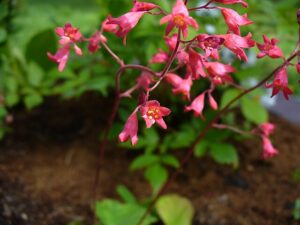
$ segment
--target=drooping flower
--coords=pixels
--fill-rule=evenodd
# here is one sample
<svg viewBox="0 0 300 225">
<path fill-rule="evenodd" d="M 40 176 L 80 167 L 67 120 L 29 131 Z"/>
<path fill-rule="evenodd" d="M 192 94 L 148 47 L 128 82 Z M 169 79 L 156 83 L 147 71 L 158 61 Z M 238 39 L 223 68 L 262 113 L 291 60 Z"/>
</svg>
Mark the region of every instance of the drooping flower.
<svg viewBox="0 0 300 225">
<path fill-rule="evenodd" d="M 248 35 L 244 37 L 234 34 L 230 34 L 218 35 L 216 36 L 221 37 L 225 39 L 224 43 L 225 47 L 226 47 L 232 51 L 238 58 L 243 60 L 247 62 L 248 60 L 248 58 L 244 50 L 244 48 L 250 48 L 254 46 L 255 45 L 255 41 L 251 39 L 252 35 L 251 33 L 248 33 Z"/>
<path fill-rule="evenodd" d="M 232 82 L 232 77 L 228 74 L 234 72 L 235 72 L 235 70 L 232 66 L 224 64 L 217 62 L 206 62 L 205 65 L 206 68 L 212 81 L 214 85 L 218 85 Z"/>
<path fill-rule="evenodd" d="M 259 128 L 261 131 L 263 135 L 268 136 L 273 133 L 276 127 L 274 124 L 267 122 L 262 124 L 259 126 Z"/>
<path fill-rule="evenodd" d="M 91 38 L 88 39 L 89 43 L 88 46 L 88 50 L 92 53 L 96 52 L 100 47 L 99 43 L 102 42 L 106 43 L 107 41 L 106 37 L 102 35 L 99 31 L 98 31 L 94 33 Z"/>
<path fill-rule="evenodd" d="M 129 12 L 117 18 L 114 18 L 110 16 L 108 16 L 108 20 L 106 24 L 114 24 L 118 25 L 118 30 L 115 32 L 114 33 L 119 37 L 123 37 L 123 43 L 126 44 L 126 39 L 128 32 L 134 28 L 137 24 L 141 18 L 146 12 L 144 11 L 141 11 L 137 12 Z"/>
<path fill-rule="evenodd" d="M 82 36 L 78 28 L 74 28 L 70 23 L 68 23 L 63 26 L 65 27 L 57 27 L 55 30 L 56 34 L 60 36 L 61 38 L 59 42 L 60 45 L 73 44 L 71 43 L 75 44 L 80 41 L 81 41 Z"/>
<path fill-rule="evenodd" d="M 220 8 L 226 23 L 228 26 L 228 30 L 234 33 L 235 34 L 240 35 L 240 26 L 243 26 L 248 25 L 253 23 L 253 21 L 252 21 L 247 18 L 247 14 L 245 14 L 241 16 L 235 11 L 231 9 L 225 8 Z"/>
<path fill-rule="evenodd" d="M 166 35 L 167 35 L 171 32 L 174 27 L 176 27 L 182 30 L 183 32 L 183 36 L 186 38 L 188 34 L 188 26 L 193 26 L 196 30 L 198 29 L 198 25 L 196 21 L 191 17 L 189 15 L 188 9 L 187 9 L 185 4 L 184 4 L 183 0 L 177 0 L 177 1 L 172 10 L 172 13 L 168 15 L 163 17 L 160 21 L 160 24 L 168 23 L 166 30 Z"/>
<path fill-rule="evenodd" d="M 53 56 L 52 54 L 48 52 L 47 54 L 48 58 L 58 64 L 58 69 L 61 73 L 63 71 L 68 60 L 70 53 L 70 45 L 66 45 L 63 47 L 58 49 L 56 53 Z"/>
<path fill-rule="evenodd" d="M 141 105 L 140 111 L 146 123 L 146 127 L 149 128 L 156 122 L 159 125 L 164 129 L 168 128 L 164 120 L 163 119 L 164 116 L 168 116 L 171 112 L 171 110 L 165 107 L 160 106 L 160 104 L 158 101 L 154 100 L 149 100 L 151 101 L 147 101 L 142 107 Z"/>
<path fill-rule="evenodd" d="M 177 40 L 178 35 L 176 34 L 174 34 L 170 37 L 167 36 L 163 39 L 165 39 L 167 45 L 172 52 L 174 50 L 176 46 Z"/>
<path fill-rule="evenodd" d="M 136 0 L 133 0 L 134 6 L 131 10 L 131 12 L 145 11 L 149 11 L 153 9 L 158 7 L 158 6 L 152 3 L 146 2 L 140 2 Z"/>
<path fill-rule="evenodd" d="M 138 121 L 137 117 L 136 112 L 133 112 L 129 117 L 126 122 L 123 131 L 119 134 L 119 138 L 120 142 L 125 142 L 130 139 L 131 139 L 131 144 L 134 145 L 137 143 L 138 139 L 137 133 L 138 131 Z"/>
<path fill-rule="evenodd" d="M 190 90 L 193 83 L 192 81 L 192 77 L 190 75 L 185 78 L 184 79 L 177 75 L 173 73 L 168 73 L 167 78 L 166 76 L 166 81 L 172 85 L 173 87 L 172 92 L 175 94 L 183 94 L 189 101 L 190 99 Z"/>
<path fill-rule="evenodd" d="M 272 97 L 276 95 L 281 91 L 282 91 L 284 96 L 287 101 L 290 95 L 293 93 L 291 89 L 288 86 L 288 81 L 287 66 L 283 66 L 285 67 L 280 68 L 275 75 L 272 83 L 268 84 L 268 83 L 265 84 L 266 88 L 273 88 L 271 97 Z"/>
<path fill-rule="evenodd" d="M 278 154 L 278 150 L 275 148 L 273 146 L 269 138 L 265 136 L 262 136 L 263 144 L 263 158 L 266 159 L 276 156 Z"/>
<path fill-rule="evenodd" d="M 196 97 L 192 102 L 190 106 L 186 106 L 185 109 L 185 111 L 194 111 L 194 115 L 196 116 L 200 116 L 203 120 L 204 118 L 204 116 L 202 114 L 204 108 L 205 92 L 201 94 Z"/>
<path fill-rule="evenodd" d="M 296 65 L 296 70 L 299 75 L 300 73 L 300 63 L 299 61 Z"/>
<path fill-rule="evenodd" d="M 203 68 L 204 64 L 204 60 L 202 56 L 197 52 L 191 48 L 190 47 L 189 54 L 189 66 L 191 70 L 192 74 L 194 80 L 196 80 L 200 78 L 200 76 L 202 77 L 206 77 L 206 75 Z"/>
<path fill-rule="evenodd" d="M 217 110 L 218 108 L 218 104 L 217 103 L 211 94 L 211 92 L 208 92 L 208 96 L 209 102 L 210 105 L 213 110 Z"/>
<path fill-rule="evenodd" d="M 182 50 L 179 50 L 177 53 L 176 57 L 178 61 L 178 64 L 183 65 L 188 64 L 189 60 L 189 55 L 186 51 Z"/>
<path fill-rule="evenodd" d="M 106 32 L 116 33 L 118 30 L 118 25 L 116 24 L 108 24 L 109 21 L 107 17 L 102 23 L 102 30 Z"/>
<path fill-rule="evenodd" d="M 217 2 L 223 4 L 235 4 L 239 3 L 240 4 L 244 7 L 247 8 L 248 6 L 248 4 L 243 0 L 214 0 L 214 2 Z"/>
<path fill-rule="evenodd" d="M 216 36 L 216 35 L 201 34 L 197 36 L 198 46 L 205 51 L 205 56 L 207 57 L 211 57 L 217 60 L 219 60 L 219 56 L 218 52 L 224 42 L 225 39 L 221 37 Z"/>
<path fill-rule="evenodd" d="M 143 71 L 139 77 L 137 79 L 137 83 L 138 87 L 141 87 L 145 89 L 143 90 L 148 90 L 148 89 L 150 85 L 153 81 L 153 78 L 151 74 L 145 71 Z"/>
<path fill-rule="evenodd" d="M 154 55 L 153 56 L 150 60 L 150 63 L 155 63 L 153 64 L 158 63 L 156 64 L 162 63 L 166 63 L 168 61 L 169 57 L 168 53 L 165 52 L 161 49 L 159 49 L 159 52 Z"/>
<path fill-rule="evenodd" d="M 264 44 L 261 44 L 257 43 L 257 46 L 260 51 L 260 52 L 257 56 L 257 58 L 261 58 L 267 55 L 272 58 L 278 58 L 283 57 L 283 54 L 281 50 L 277 45 L 277 44 L 279 41 L 277 39 L 273 38 L 271 40 L 265 35 L 263 35 Z"/>
</svg>

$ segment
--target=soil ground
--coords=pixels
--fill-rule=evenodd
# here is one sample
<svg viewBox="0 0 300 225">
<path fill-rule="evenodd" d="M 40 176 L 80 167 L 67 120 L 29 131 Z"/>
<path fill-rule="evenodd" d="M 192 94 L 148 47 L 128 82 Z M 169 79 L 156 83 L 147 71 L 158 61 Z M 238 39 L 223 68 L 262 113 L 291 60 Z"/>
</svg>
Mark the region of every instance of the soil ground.
<svg viewBox="0 0 300 225">
<path fill-rule="evenodd" d="M 42 106 L 28 113 L 18 109 L 14 114 L 13 133 L 9 134 L 5 140 L 0 143 L 0 225 L 65 225 L 74 220 L 81 220 L 88 224 L 92 224 L 92 216 L 90 205 L 99 145 L 99 131 L 105 123 L 105 116 L 111 107 L 111 102 L 103 102 L 99 96 L 89 95 L 77 100 L 63 102 L 56 99 L 50 99 Z M 280 156 L 267 161 L 260 160 L 261 144 L 259 140 L 246 141 L 238 145 L 241 164 L 238 170 L 225 166 L 217 165 L 207 157 L 191 160 L 168 191 L 172 193 L 176 192 L 191 199 L 196 211 L 194 225 L 293 225 L 300 224 L 292 219 L 291 213 L 295 199 L 300 197 L 300 183 L 293 180 L 292 175 L 295 170 L 300 168 L 300 140 L 298 136 L 300 132 L 300 128 L 273 116 L 271 121 L 278 125 L 274 138 L 274 144 L 280 151 Z M 135 172 L 127 173 L 128 166 L 136 153 L 118 148 L 111 144 L 107 150 L 104 163 L 101 170 L 100 183 L 98 189 L 99 199 L 106 198 L 117 198 L 115 189 L 118 184 L 124 184 L 140 198 L 147 196 L 150 192 L 150 188 L 144 180 L 141 172 Z M 181 151 L 177 156 L 182 157 L 185 151 Z"/>
</svg>

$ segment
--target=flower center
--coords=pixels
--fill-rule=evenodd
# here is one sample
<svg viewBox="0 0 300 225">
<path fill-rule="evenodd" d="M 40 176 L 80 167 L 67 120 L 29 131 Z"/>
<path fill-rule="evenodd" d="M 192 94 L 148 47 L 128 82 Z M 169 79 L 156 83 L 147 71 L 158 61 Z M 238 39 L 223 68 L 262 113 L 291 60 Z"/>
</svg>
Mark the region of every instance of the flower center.
<svg viewBox="0 0 300 225">
<path fill-rule="evenodd" d="M 215 37 L 209 37 L 204 40 L 204 44 L 206 48 L 211 50 L 214 49 L 218 49 L 219 47 L 224 41 L 223 39 Z"/>
<path fill-rule="evenodd" d="M 184 26 L 185 22 L 184 20 L 184 16 L 180 14 L 178 14 L 174 16 L 173 21 L 178 27 L 180 27 Z"/>
<path fill-rule="evenodd" d="M 149 119 L 157 119 L 161 118 L 160 111 L 159 107 L 155 107 L 156 106 L 152 107 L 149 107 L 149 108 L 146 114 Z"/>
<path fill-rule="evenodd" d="M 266 44 L 264 47 L 265 52 L 266 51 L 271 51 L 269 50 L 273 49 L 274 46 L 270 44 Z"/>
</svg>

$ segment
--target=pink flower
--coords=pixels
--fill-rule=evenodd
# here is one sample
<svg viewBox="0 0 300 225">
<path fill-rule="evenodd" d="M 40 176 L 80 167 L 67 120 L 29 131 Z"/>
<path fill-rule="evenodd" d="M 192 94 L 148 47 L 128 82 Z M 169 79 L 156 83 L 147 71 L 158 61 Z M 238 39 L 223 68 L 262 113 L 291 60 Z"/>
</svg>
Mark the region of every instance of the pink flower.
<svg viewBox="0 0 300 225">
<path fill-rule="evenodd" d="M 253 23 L 252 21 L 247 18 L 247 14 L 245 14 L 242 16 L 241 16 L 235 11 L 231 9 L 225 8 L 221 8 L 221 11 L 225 20 L 225 21 L 228 26 L 228 30 L 238 35 L 240 35 L 240 26 L 243 26 L 248 25 Z"/>
<path fill-rule="evenodd" d="M 165 129 L 168 127 L 163 119 L 164 116 L 168 116 L 171 112 L 171 110 L 165 107 L 161 107 L 159 102 L 155 100 L 150 100 L 152 101 L 147 101 L 140 109 L 142 116 L 144 119 L 146 123 L 146 127 L 149 128 L 156 122 L 159 125 L 164 129 Z"/>
<path fill-rule="evenodd" d="M 289 97 L 293 92 L 289 89 L 288 85 L 288 81 L 287 66 L 283 66 L 285 67 L 280 68 L 275 75 L 273 82 L 273 83 L 270 84 L 266 83 L 266 88 L 273 88 L 272 94 L 271 97 L 272 97 L 282 91 L 287 101 Z"/>
<path fill-rule="evenodd" d="M 299 61 L 296 65 L 296 70 L 299 75 L 300 73 L 300 65 Z"/>
<path fill-rule="evenodd" d="M 259 127 L 259 128 L 261 131 L 263 135 L 268 136 L 272 133 L 273 133 L 276 127 L 274 124 L 266 122 L 266 123 L 261 124 Z"/>
<path fill-rule="evenodd" d="M 235 70 L 232 66 L 223 64 L 218 62 L 207 62 L 206 61 L 205 66 L 211 78 L 214 85 L 225 84 L 223 83 L 228 83 L 232 82 L 232 77 L 228 74 L 234 72 L 235 72 Z"/>
<path fill-rule="evenodd" d="M 262 136 L 263 144 L 263 158 L 265 159 L 273 157 L 277 155 L 278 154 L 278 150 L 274 148 L 269 138 L 265 136 Z"/>
<path fill-rule="evenodd" d="M 245 60 L 243 61 L 248 61 L 248 58 L 244 50 L 242 49 L 246 48 L 250 48 L 254 46 L 255 45 L 255 41 L 251 39 L 252 35 L 251 33 L 247 33 L 249 34 L 245 37 L 242 37 L 238 35 L 234 34 L 230 34 L 218 35 L 218 37 L 221 37 L 225 39 L 224 44 L 225 46 L 233 52 L 234 52 L 236 56 L 240 59 Z"/>
<path fill-rule="evenodd" d="M 209 103 L 211 107 L 213 110 L 217 110 L 218 109 L 218 105 L 214 98 L 213 97 L 209 91 L 208 93 Z"/>
<path fill-rule="evenodd" d="M 57 27 L 55 30 L 57 34 L 58 35 L 62 38 L 61 39 L 59 42 L 60 45 L 64 45 L 73 43 L 74 44 L 80 41 L 82 37 L 81 33 L 80 33 L 79 29 L 75 28 L 69 23 L 68 23 L 63 26 L 65 27 Z"/>
<path fill-rule="evenodd" d="M 116 33 L 118 30 L 118 25 L 116 24 L 108 24 L 109 21 L 107 17 L 102 23 L 102 30 L 106 32 Z"/>
<path fill-rule="evenodd" d="M 148 89 L 150 85 L 153 81 L 153 78 L 151 74 L 147 72 L 143 71 L 141 75 L 137 78 L 137 83 L 138 87 L 141 87 L 145 89 L 145 90 L 149 90 Z"/>
<path fill-rule="evenodd" d="M 165 63 L 167 62 L 169 58 L 168 54 L 161 49 L 159 49 L 159 52 L 154 55 L 151 59 L 150 62 L 153 63 Z"/>
<path fill-rule="evenodd" d="M 190 90 L 193 82 L 192 81 L 192 77 L 190 76 L 188 76 L 184 79 L 177 75 L 172 73 L 168 73 L 167 78 L 166 76 L 166 81 L 172 85 L 173 87 L 172 92 L 175 94 L 182 94 L 187 97 L 188 100 L 190 100 Z"/>
<path fill-rule="evenodd" d="M 219 56 L 218 52 L 222 45 L 224 41 L 224 38 L 216 36 L 216 35 L 201 34 L 197 36 L 198 46 L 205 51 L 205 56 L 207 57 L 211 57 L 217 60 L 219 60 Z"/>
<path fill-rule="evenodd" d="M 114 18 L 110 16 L 108 16 L 108 22 L 105 24 L 114 24 L 118 25 L 118 30 L 114 33 L 119 37 L 123 37 L 123 43 L 126 44 L 126 37 L 129 31 L 133 29 L 137 24 L 142 16 L 147 12 L 143 11 L 141 12 L 129 12 L 117 18 Z"/>
<path fill-rule="evenodd" d="M 176 46 L 177 40 L 177 36 L 179 35 L 175 34 L 174 34 L 170 37 L 166 36 L 165 39 L 166 43 L 170 50 L 174 50 Z"/>
<path fill-rule="evenodd" d="M 264 44 L 261 44 L 257 43 L 257 46 L 260 51 L 260 52 L 257 56 L 257 58 L 261 58 L 267 55 L 272 58 L 278 58 L 283 57 L 283 54 L 280 48 L 277 46 L 275 45 L 279 42 L 277 39 L 273 38 L 271 40 L 265 35 L 263 35 Z"/>
<path fill-rule="evenodd" d="M 48 52 L 47 54 L 48 58 L 58 64 L 58 69 L 61 73 L 63 71 L 68 60 L 70 52 L 70 45 L 65 45 L 65 46 L 59 49 L 58 50 L 55 54 L 56 55 L 52 55 L 52 54 Z"/>
<path fill-rule="evenodd" d="M 97 31 L 97 32 L 93 34 L 91 38 L 88 39 L 89 42 L 88 49 L 91 53 L 94 53 L 95 52 L 100 48 L 99 43 L 102 42 L 106 43 L 107 41 L 107 40 L 101 33 Z"/>
<path fill-rule="evenodd" d="M 184 65 L 188 63 L 189 61 L 189 55 L 186 51 L 182 50 L 179 50 L 177 53 L 176 59 L 177 57 L 178 62 L 180 65 Z"/>
<path fill-rule="evenodd" d="M 126 142 L 130 138 L 131 140 L 131 144 L 134 145 L 137 143 L 138 139 L 137 133 L 138 131 L 138 121 L 137 117 L 136 112 L 133 112 L 129 117 L 125 124 L 123 131 L 119 134 L 119 138 L 120 142 Z"/>
<path fill-rule="evenodd" d="M 213 0 L 216 2 L 224 4 L 235 4 L 240 3 L 243 7 L 247 8 L 248 6 L 248 4 L 243 0 Z"/>
<path fill-rule="evenodd" d="M 191 17 L 190 18 L 189 13 L 183 1 L 184 0 L 177 0 L 177 1 L 172 10 L 172 13 L 168 15 L 163 17 L 160 21 L 160 24 L 168 23 L 166 30 L 166 35 L 168 35 L 175 26 L 183 31 L 183 36 L 186 38 L 188 34 L 188 26 L 193 26 L 196 30 L 198 29 L 198 25 L 196 21 Z"/>
<path fill-rule="evenodd" d="M 203 68 L 204 64 L 202 56 L 197 52 L 191 48 L 190 47 L 189 54 L 189 64 L 192 74 L 194 80 L 196 80 L 200 78 L 200 76 L 205 77 L 206 77 L 206 75 Z"/>
<path fill-rule="evenodd" d="M 131 12 L 145 11 L 149 11 L 153 9 L 158 7 L 158 6 L 152 3 L 146 2 L 138 2 L 137 0 L 133 0 L 134 6 L 131 10 Z"/>
<path fill-rule="evenodd" d="M 185 109 L 185 111 L 194 111 L 194 115 L 196 116 L 200 116 L 203 120 L 204 118 L 203 114 L 202 116 L 202 110 L 203 112 L 204 106 L 205 92 L 201 94 L 196 97 L 192 102 L 190 106 L 186 106 Z"/>
</svg>

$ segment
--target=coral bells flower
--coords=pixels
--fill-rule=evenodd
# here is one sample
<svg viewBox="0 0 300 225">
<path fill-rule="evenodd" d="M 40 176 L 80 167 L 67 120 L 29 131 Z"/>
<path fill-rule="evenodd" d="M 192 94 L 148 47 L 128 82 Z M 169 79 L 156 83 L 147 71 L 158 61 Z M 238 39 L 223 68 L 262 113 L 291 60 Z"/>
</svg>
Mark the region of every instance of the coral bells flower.
<svg viewBox="0 0 300 225">
<path fill-rule="evenodd" d="M 133 112 L 129 117 L 125 124 L 123 131 L 119 134 L 119 138 L 120 142 L 125 142 L 130 139 L 131 139 L 131 144 L 134 145 L 137 143 L 138 139 L 137 133 L 138 131 L 138 121 L 137 117 L 136 112 Z"/>
<path fill-rule="evenodd" d="M 261 131 L 263 135 L 268 136 L 273 133 L 276 127 L 274 124 L 270 123 L 264 123 L 260 125 L 259 128 Z"/>
<path fill-rule="evenodd" d="M 146 2 L 140 2 L 136 0 L 133 0 L 134 6 L 131 11 L 132 12 L 145 11 L 149 11 L 153 9 L 158 7 L 158 6 L 152 3 Z"/>
<path fill-rule="evenodd" d="M 95 52 L 100 48 L 99 43 L 102 42 L 106 43 L 107 41 L 107 40 L 101 33 L 97 31 L 97 32 L 93 34 L 91 38 L 88 39 L 89 42 L 88 49 L 91 53 L 94 53 Z"/>
<path fill-rule="evenodd" d="M 260 51 L 260 52 L 257 56 L 257 58 L 261 58 L 267 55 L 272 58 L 278 58 L 283 57 L 283 54 L 280 48 L 277 46 L 275 45 L 279 42 L 277 39 L 273 38 L 271 40 L 265 35 L 263 35 L 264 44 L 261 44 L 257 43 L 257 46 Z"/>
<path fill-rule="evenodd" d="M 218 105 L 214 98 L 213 97 L 209 91 L 208 95 L 209 103 L 211 107 L 213 110 L 217 110 L 218 109 Z"/>
<path fill-rule="evenodd" d="M 102 23 L 102 30 L 106 32 L 116 33 L 118 30 L 118 25 L 116 24 L 108 24 L 109 20 L 106 18 Z"/>
<path fill-rule="evenodd" d="M 217 36 L 225 39 L 224 43 L 225 47 L 226 47 L 232 51 L 238 58 L 243 60 L 247 62 L 248 60 L 248 58 L 244 50 L 242 49 L 246 48 L 250 48 L 254 46 L 255 45 L 255 41 L 251 39 L 252 35 L 251 33 L 248 33 L 248 35 L 244 37 L 238 36 L 240 35 L 233 34 L 217 35 Z"/>
<path fill-rule="evenodd" d="M 178 35 L 176 34 L 174 34 L 170 37 L 166 36 L 165 39 L 166 43 L 169 48 L 169 49 L 173 51 L 175 49 L 177 41 Z"/>
<path fill-rule="evenodd" d="M 155 100 L 150 100 L 152 101 L 147 101 L 140 109 L 140 111 L 146 123 L 146 127 L 149 128 L 156 122 L 159 125 L 164 129 L 168 128 L 164 120 L 163 119 L 164 116 L 168 116 L 171 112 L 171 110 L 165 107 L 161 107 L 159 102 Z"/>
<path fill-rule="evenodd" d="M 74 44 L 80 41 L 82 37 L 81 33 L 80 33 L 79 29 L 75 28 L 69 23 L 68 23 L 63 26 L 65 27 L 59 27 L 55 29 L 56 33 L 61 37 L 61 40 L 59 42 L 60 45 L 64 45 L 73 43 Z"/>
<path fill-rule="evenodd" d="M 172 92 L 175 94 L 180 94 L 180 93 L 187 97 L 188 100 L 190 100 L 190 93 L 191 87 L 193 83 L 192 81 L 192 77 L 190 76 L 188 76 L 184 79 L 177 75 L 172 73 L 169 73 L 166 78 L 166 81 L 172 85 L 173 87 Z"/>
<path fill-rule="evenodd" d="M 299 61 L 296 65 L 296 70 L 299 75 L 300 73 L 300 63 Z"/>
<path fill-rule="evenodd" d="M 198 46 L 205 51 L 205 56 L 207 57 L 211 57 L 217 60 L 219 60 L 219 56 L 218 52 L 225 39 L 214 35 L 201 34 L 197 36 Z"/>
<path fill-rule="evenodd" d="M 263 144 L 263 158 L 265 159 L 273 157 L 277 155 L 278 154 L 278 150 L 274 148 L 269 138 L 265 136 L 262 136 Z"/>
<path fill-rule="evenodd" d="M 196 116 L 200 116 L 203 120 L 204 119 L 204 115 L 203 117 L 202 112 L 204 108 L 205 92 L 201 94 L 196 97 L 192 102 L 190 106 L 186 106 L 185 109 L 185 111 L 194 111 L 194 115 Z"/>
<path fill-rule="evenodd" d="M 206 61 L 205 66 L 209 74 L 214 85 L 218 85 L 232 82 L 232 77 L 228 74 L 234 72 L 235 72 L 235 70 L 232 66 L 224 64 L 217 62 L 207 62 Z"/>
<path fill-rule="evenodd" d="M 227 24 L 229 29 L 227 29 L 235 34 L 240 35 L 240 26 L 243 26 L 248 25 L 253 23 L 253 22 L 247 18 L 247 14 L 245 14 L 241 16 L 235 11 L 231 9 L 225 8 L 220 8 L 226 23 Z"/>
<path fill-rule="evenodd" d="M 216 2 L 224 4 L 235 4 L 239 3 L 240 4 L 244 7 L 247 8 L 248 6 L 248 4 L 243 0 L 214 0 L 214 2 Z"/>
<path fill-rule="evenodd" d="M 149 87 L 152 82 L 154 81 L 152 75 L 149 73 L 145 71 L 143 71 L 141 75 L 137 78 L 137 83 L 138 87 L 141 87 L 145 89 L 143 90 L 148 90 Z"/>
<path fill-rule="evenodd" d="M 106 24 L 114 24 L 118 25 L 118 30 L 115 32 L 114 33 L 119 37 L 123 37 L 123 43 L 126 44 L 126 37 L 129 31 L 133 29 L 137 24 L 141 18 L 146 12 L 144 11 L 140 11 L 142 12 L 129 12 L 117 18 L 114 18 L 110 16 L 108 16 L 108 20 Z"/>
<path fill-rule="evenodd" d="M 206 77 L 206 75 L 203 68 L 204 65 L 203 58 L 200 54 L 191 48 L 190 47 L 189 54 L 189 64 L 192 74 L 194 80 L 196 80 L 200 78 L 200 76 L 205 77 Z"/>
<path fill-rule="evenodd" d="M 186 38 L 188 34 L 188 26 L 193 26 L 196 30 L 198 29 L 198 25 L 196 21 L 191 17 L 190 18 L 188 10 L 186 7 L 183 1 L 184 0 L 177 0 L 177 1 L 172 10 L 171 14 L 164 17 L 160 20 L 160 24 L 168 23 L 166 30 L 166 35 L 168 35 L 175 26 L 183 31 L 183 36 Z"/>
<path fill-rule="evenodd" d="M 273 82 L 273 83 L 270 84 L 266 83 L 266 88 L 273 88 L 272 95 L 271 97 L 278 94 L 281 90 L 282 91 L 287 101 L 289 97 L 293 92 L 289 89 L 288 85 L 288 81 L 287 66 L 283 66 L 285 67 L 280 68 L 275 75 Z"/>
<path fill-rule="evenodd" d="M 169 58 L 168 54 L 161 49 L 159 49 L 159 52 L 154 55 L 151 59 L 150 62 L 156 64 L 154 63 L 160 64 L 158 63 L 163 63 L 167 62 Z"/>
<path fill-rule="evenodd" d="M 52 55 L 52 54 L 48 52 L 47 55 L 49 59 L 57 63 L 58 65 L 58 69 L 61 73 L 63 71 L 68 60 L 70 52 L 70 46 L 68 45 L 65 46 L 59 49 L 58 50 L 55 54 L 56 55 Z"/>
</svg>

